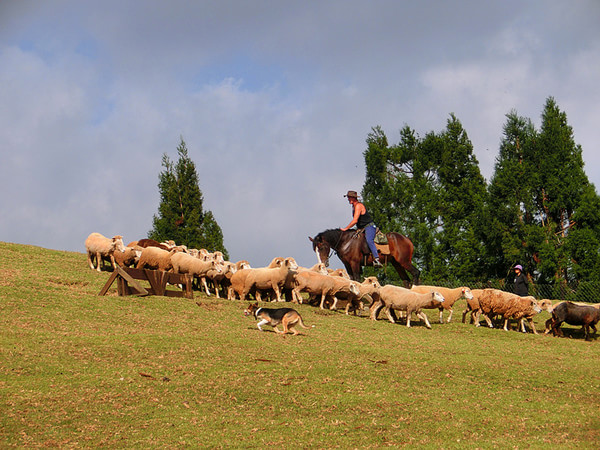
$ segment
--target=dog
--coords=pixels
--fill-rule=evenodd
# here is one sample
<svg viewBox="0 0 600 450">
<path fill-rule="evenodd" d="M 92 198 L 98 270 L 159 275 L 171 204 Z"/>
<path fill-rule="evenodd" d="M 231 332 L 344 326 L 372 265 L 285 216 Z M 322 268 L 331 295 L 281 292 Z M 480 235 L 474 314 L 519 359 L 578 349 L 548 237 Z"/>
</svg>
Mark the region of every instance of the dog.
<svg viewBox="0 0 600 450">
<path fill-rule="evenodd" d="M 257 326 L 260 331 L 264 331 L 262 328 L 263 325 L 269 325 L 273 327 L 274 331 L 280 334 L 285 334 L 290 330 L 295 336 L 299 333 L 294 327 L 298 324 L 306 329 L 312 328 L 305 325 L 299 313 L 291 308 L 281 308 L 271 309 L 259 307 L 257 303 L 252 303 L 248 307 L 243 313 L 247 316 L 253 315 L 257 319 L 261 319 L 257 324 Z M 277 327 L 281 323 L 283 327 L 283 331 L 280 331 Z"/>
</svg>

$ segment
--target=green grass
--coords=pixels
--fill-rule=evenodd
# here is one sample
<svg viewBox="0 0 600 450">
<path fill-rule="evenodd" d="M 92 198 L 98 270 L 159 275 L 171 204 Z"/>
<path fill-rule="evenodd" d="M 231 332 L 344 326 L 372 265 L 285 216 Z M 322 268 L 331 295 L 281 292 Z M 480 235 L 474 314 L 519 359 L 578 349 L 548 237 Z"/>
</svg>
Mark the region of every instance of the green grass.
<svg viewBox="0 0 600 450">
<path fill-rule="evenodd" d="M 452 324 L 436 324 L 437 311 L 430 311 L 431 331 L 416 321 L 413 327 L 345 315 L 304 305 L 296 306 L 307 324 L 317 326 L 296 336 L 257 331 L 254 320 L 243 316 L 244 303 L 215 299 L 196 293 L 194 299 L 155 297 L 118 297 L 115 285 L 104 298 L 97 295 L 110 273 L 89 270 L 84 254 L 46 250 L 37 247 L 0 243 L 0 447 L 180 447 L 379 448 L 389 446 L 422 446 L 436 448 L 483 448 L 530 447 L 597 448 L 600 435 L 598 404 L 600 343 L 587 341 L 572 327 L 573 338 L 562 338 L 475 327 L 458 322 L 464 303 L 458 302 Z M 541 313 L 535 323 L 542 330 L 548 313 Z"/>
</svg>

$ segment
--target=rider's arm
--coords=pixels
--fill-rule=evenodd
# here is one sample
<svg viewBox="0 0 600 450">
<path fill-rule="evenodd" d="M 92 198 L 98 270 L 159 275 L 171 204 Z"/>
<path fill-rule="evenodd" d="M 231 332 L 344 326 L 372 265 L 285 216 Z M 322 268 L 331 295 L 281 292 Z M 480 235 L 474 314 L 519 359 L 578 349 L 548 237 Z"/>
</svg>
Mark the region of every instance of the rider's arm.
<svg viewBox="0 0 600 450">
<path fill-rule="evenodd" d="M 344 228 L 341 228 L 342 231 L 345 231 L 352 227 L 357 223 L 360 216 L 365 210 L 365 206 L 361 203 L 357 203 L 355 206 L 354 212 L 354 216 L 352 220 L 349 224 L 349 225 Z"/>
</svg>

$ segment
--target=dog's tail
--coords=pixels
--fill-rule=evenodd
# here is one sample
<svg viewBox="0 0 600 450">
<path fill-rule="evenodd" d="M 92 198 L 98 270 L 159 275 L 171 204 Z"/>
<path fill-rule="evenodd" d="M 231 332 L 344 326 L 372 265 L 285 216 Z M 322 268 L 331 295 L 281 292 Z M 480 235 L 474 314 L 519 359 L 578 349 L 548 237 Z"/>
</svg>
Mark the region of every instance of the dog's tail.
<svg viewBox="0 0 600 450">
<path fill-rule="evenodd" d="M 298 322 L 301 326 L 302 327 L 306 329 L 315 328 L 315 325 L 307 326 L 305 325 L 301 316 L 299 314 L 299 322 Z"/>
</svg>

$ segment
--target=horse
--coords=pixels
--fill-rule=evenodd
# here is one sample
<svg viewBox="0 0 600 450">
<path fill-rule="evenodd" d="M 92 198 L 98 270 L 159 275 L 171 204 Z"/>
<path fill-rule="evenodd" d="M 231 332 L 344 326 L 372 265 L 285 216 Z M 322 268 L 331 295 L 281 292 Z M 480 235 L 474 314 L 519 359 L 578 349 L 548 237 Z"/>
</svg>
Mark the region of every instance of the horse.
<svg viewBox="0 0 600 450">
<path fill-rule="evenodd" d="M 373 264 L 373 258 L 366 241 L 364 234 L 353 230 L 342 231 L 340 228 L 323 231 L 313 238 L 309 237 L 319 262 L 328 266 L 330 254 L 335 252 L 344 265 L 351 278 L 356 281 L 360 281 L 361 266 Z M 412 263 L 414 247 L 410 239 L 396 232 L 386 233 L 389 247 L 389 254 L 380 254 L 380 261 L 384 263 L 390 262 L 403 281 L 406 287 L 410 287 L 411 281 L 408 276 L 407 271 L 412 275 L 412 284 L 418 284 L 420 272 Z"/>
</svg>

